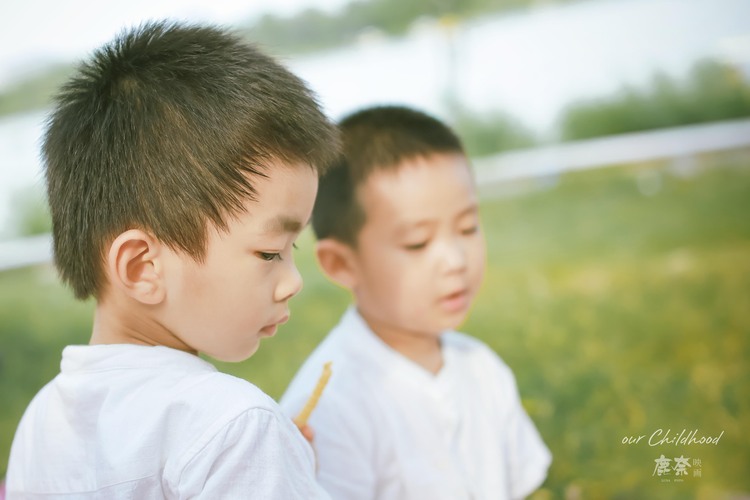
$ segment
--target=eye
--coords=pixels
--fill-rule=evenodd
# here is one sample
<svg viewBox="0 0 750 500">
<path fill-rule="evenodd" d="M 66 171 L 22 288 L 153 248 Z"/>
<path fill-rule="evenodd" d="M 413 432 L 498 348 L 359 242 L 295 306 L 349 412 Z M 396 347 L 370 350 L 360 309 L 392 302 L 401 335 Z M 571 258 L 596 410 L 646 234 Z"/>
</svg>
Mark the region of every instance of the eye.
<svg viewBox="0 0 750 500">
<path fill-rule="evenodd" d="M 477 225 L 473 225 L 473 226 L 462 229 L 461 232 L 464 235 L 470 235 L 474 234 L 478 232 L 479 226 Z"/>
<path fill-rule="evenodd" d="M 280 253 L 257 252 L 257 255 L 262 259 L 269 262 L 278 259 L 278 260 L 282 260 L 281 255 Z"/>
<path fill-rule="evenodd" d="M 405 245 L 404 248 L 408 251 L 418 251 L 423 249 L 427 247 L 428 241 L 423 242 Z"/>
</svg>

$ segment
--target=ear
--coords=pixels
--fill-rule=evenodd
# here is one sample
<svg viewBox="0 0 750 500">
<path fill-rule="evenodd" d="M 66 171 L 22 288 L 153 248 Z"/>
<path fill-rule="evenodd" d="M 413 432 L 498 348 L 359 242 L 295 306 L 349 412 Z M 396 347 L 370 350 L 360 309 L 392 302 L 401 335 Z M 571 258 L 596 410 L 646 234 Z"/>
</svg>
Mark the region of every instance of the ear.
<svg viewBox="0 0 750 500">
<path fill-rule="evenodd" d="M 110 245 L 107 262 L 107 269 L 111 286 L 120 290 L 130 297 L 142 303 L 152 305 L 157 304 L 164 300 L 165 292 L 162 276 L 162 264 L 160 260 L 161 243 L 150 235 L 141 230 L 134 229 L 123 232 Z"/>
<path fill-rule="evenodd" d="M 355 251 L 348 245 L 337 240 L 327 238 L 317 242 L 315 250 L 318 262 L 323 271 L 329 279 L 346 288 L 352 290 L 356 284 L 356 258 Z"/>
</svg>

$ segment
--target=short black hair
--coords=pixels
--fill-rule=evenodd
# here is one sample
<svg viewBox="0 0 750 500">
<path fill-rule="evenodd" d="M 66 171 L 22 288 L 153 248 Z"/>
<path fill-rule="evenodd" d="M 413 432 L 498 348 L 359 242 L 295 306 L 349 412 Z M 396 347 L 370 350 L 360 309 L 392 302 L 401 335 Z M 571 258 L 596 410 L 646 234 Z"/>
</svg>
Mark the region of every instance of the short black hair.
<svg viewBox="0 0 750 500">
<path fill-rule="evenodd" d="M 216 26 L 153 21 L 125 31 L 93 54 L 61 89 L 48 122 L 42 149 L 52 221 L 55 261 L 62 280 L 71 286 L 77 298 L 97 297 L 104 285 L 104 247 L 123 231 L 135 227 L 152 233 L 155 238 L 199 261 L 204 257 L 208 226 L 225 229 L 228 219 L 242 210 L 243 201 L 257 195 L 251 178 L 263 175 L 273 158 L 289 164 L 304 163 L 321 173 L 338 153 L 338 131 L 322 112 L 314 96 L 302 80 L 227 29 Z"/>
<path fill-rule="evenodd" d="M 313 231 L 318 239 L 333 238 L 356 248 L 357 236 L 366 219 L 366 215 L 357 198 L 357 189 L 373 172 L 383 170 L 396 170 L 407 160 L 439 154 L 465 154 L 461 141 L 447 124 L 423 112 L 403 106 L 377 106 L 360 110 L 345 117 L 339 124 L 342 140 L 342 154 L 321 178 L 312 218 Z"/>
</svg>

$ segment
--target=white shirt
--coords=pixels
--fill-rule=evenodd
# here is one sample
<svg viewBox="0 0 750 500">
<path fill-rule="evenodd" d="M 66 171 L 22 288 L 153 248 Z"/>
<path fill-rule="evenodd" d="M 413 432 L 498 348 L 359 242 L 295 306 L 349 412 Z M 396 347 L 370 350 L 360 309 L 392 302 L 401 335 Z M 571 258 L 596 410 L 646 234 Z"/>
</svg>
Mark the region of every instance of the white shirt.
<svg viewBox="0 0 750 500">
<path fill-rule="evenodd" d="M 441 336 L 444 364 L 438 375 L 433 375 L 389 347 L 373 334 L 354 308 L 350 308 L 339 323 L 311 355 L 295 377 L 281 401 L 282 408 L 291 416 L 298 412 L 311 392 L 326 361 L 332 361 L 332 377 L 309 421 L 314 431 L 320 482 L 334 499 L 367 500 L 439 500 L 520 498 L 533 492 L 545 479 L 551 456 L 521 404 L 512 371 L 484 343 L 460 333 L 448 332 Z"/>
<path fill-rule="evenodd" d="M 314 457 L 310 446 L 273 400 L 251 383 L 216 371 L 214 366 L 196 356 L 170 348 L 129 345 L 100 345 L 96 346 L 70 346 L 64 349 L 60 374 L 37 394 L 21 420 L 12 445 L 7 477 L 7 499 L 175 499 L 192 498 L 221 499 L 301 499 L 328 498 L 315 482 Z"/>
</svg>

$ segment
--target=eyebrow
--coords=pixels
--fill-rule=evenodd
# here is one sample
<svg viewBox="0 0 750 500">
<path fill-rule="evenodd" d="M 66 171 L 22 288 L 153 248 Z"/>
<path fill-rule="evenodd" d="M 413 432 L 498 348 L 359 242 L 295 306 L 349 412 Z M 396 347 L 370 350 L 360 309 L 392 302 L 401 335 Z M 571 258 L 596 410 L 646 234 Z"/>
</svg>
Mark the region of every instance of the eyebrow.
<svg viewBox="0 0 750 500">
<path fill-rule="evenodd" d="M 266 233 L 280 234 L 281 233 L 296 233 L 301 231 L 310 222 L 303 223 L 298 219 L 284 215 L 280 215 L 268 221 L 265 225 L 264 229 Z"/>
</svg>

